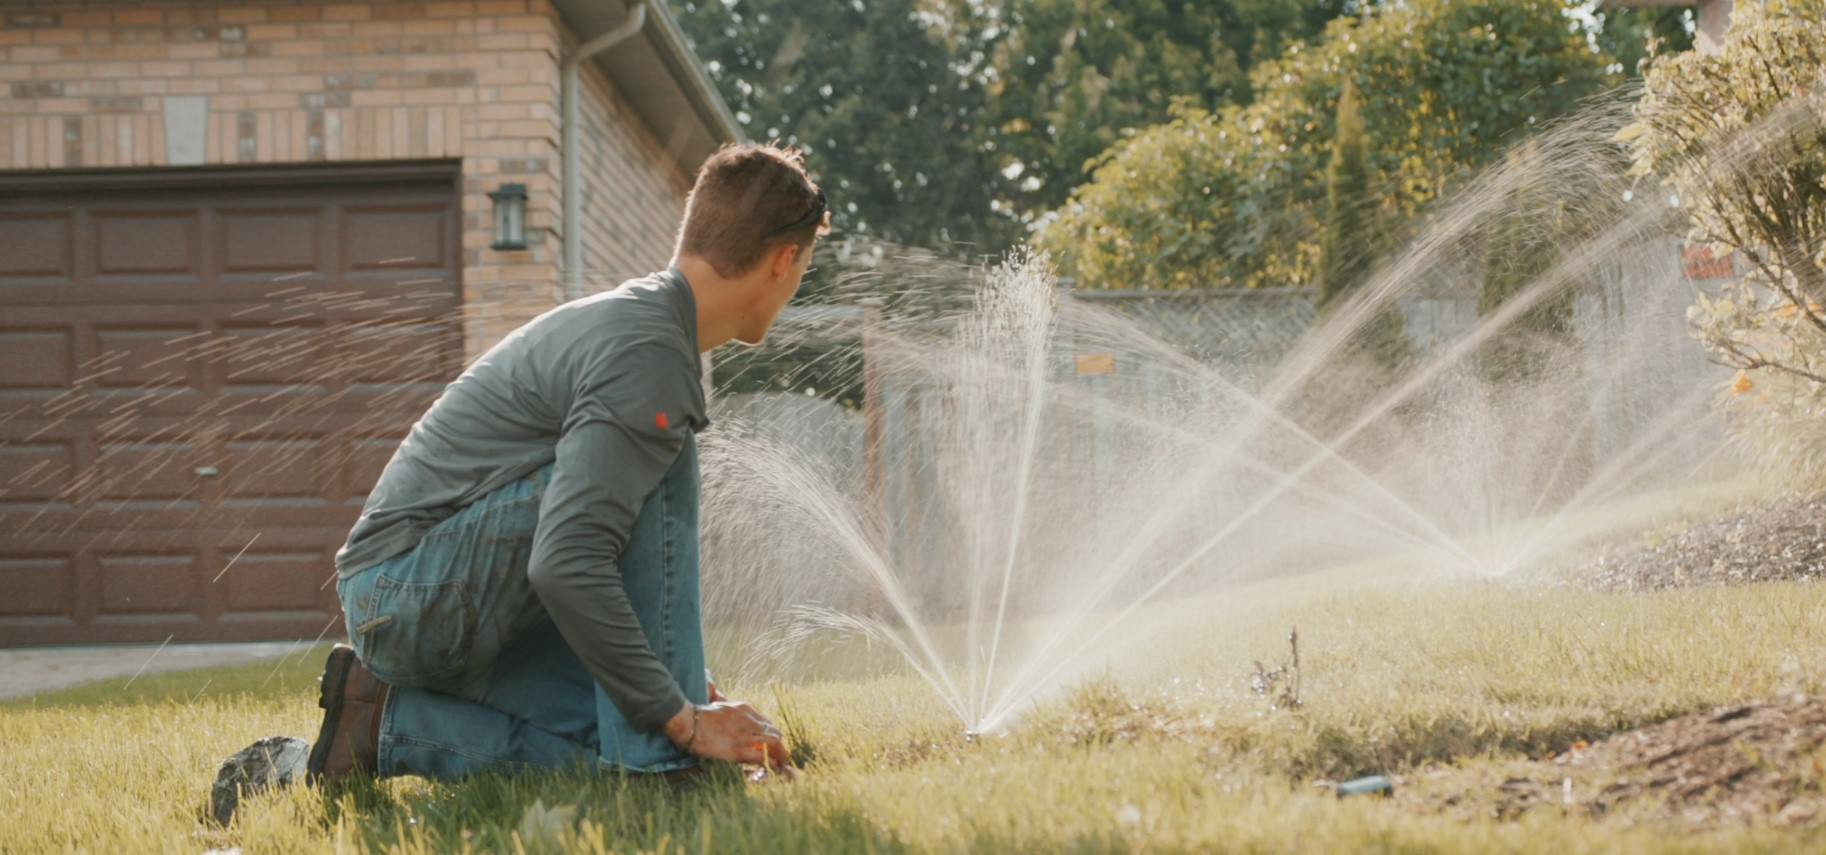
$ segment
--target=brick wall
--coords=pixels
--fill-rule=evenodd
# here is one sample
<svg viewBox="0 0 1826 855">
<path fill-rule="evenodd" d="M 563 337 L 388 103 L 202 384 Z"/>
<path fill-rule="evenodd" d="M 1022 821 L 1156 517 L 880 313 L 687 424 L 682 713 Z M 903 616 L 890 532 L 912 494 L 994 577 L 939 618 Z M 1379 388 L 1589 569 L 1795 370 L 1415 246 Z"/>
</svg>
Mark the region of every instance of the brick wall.
<svg viewBox="0 0 1826 855">
<path fill-rule="evenodd" d="M 573 42 L 547 0 L 464 0 L 460 2 L 96 2 L 92 0 L 6 9 L 0 21 L 0 169 L 23 170 L 444 159 L 461 159 L 465 296 L 470 351 L 476 353 L 559 299 L 559 48 Z M 593 290 L 664 265 L 690 177 L 594 66 L 585 69 L 584 190 L 585 281 Z M 488 192 L 511 180 L 528 186 L 529 249 L 492 251 Z"/>
<path fill-rule="evenodd" d="M 580 226 L 584 244 L 582 284 L 592 292 L 655 269 L 649 258 L 669 259 L 692 176 L 676 171 L 668 173 L 643 165 L 654 161 L 676 163 L 613 90 L 606 78 L 598 72 L 584 76 L 580 103 L 584 129 L 580 135 L 583 221 Z M 664 253 L 653 253 L 654 247 L 664 247 Z M 643 157 L 630 157 L 630 152 L 641 152 Z"/>
</svg>

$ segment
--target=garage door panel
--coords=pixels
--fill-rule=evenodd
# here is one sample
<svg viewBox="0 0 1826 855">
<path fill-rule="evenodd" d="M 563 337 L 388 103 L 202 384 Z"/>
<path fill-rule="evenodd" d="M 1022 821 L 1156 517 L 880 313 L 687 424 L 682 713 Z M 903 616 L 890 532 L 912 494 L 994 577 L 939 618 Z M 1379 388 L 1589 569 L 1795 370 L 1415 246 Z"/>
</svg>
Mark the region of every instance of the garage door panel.
<svg viewBox="0 0 1826 855">
<path fill-rule="evenodd" d="M 138 396 L 78 392 L 34 402 L 29 406 L 17 406 L 10 402 L 1 403 L 10 410 L 0 414 L 0 445 L 43 442 L 79 441 L 86 438 L 115 441 L 149 440 L 217 432 L 220 428 L 218 422 L 191 413 L 154 415 L 142 414 L 120 404 Z"/>
<path fill-rule="evenodd" d="M 0 556 L 11 557 L 33 553 L 49 547 L 45 545 L 55 539 L 49 535 L 68 531 L 71 523 L 76 517 L 70 505 L 54 503 L 27 505 L 22 503 L 0 509 L 0 539 L 6 540 L 5 549 L 0 551 Z"/>
<path fill-rule="evenodd" d="M 144 617 L 101 619 L 75 623 L 67 619 L 34 618 L 0 622 L 0 633 L 28 640 L 17 643 L 52 645 L 104 643 L 164 642 L 168 639 L 173 643 L 287 640 L 305 644 L 315 639 L 342 635 L 341 623 L 332 616 L 327 632 L 324 615 L 313 612 L 303 615 L 256 613 L 237 619 L 225 616 L 216 619 Z"/>
<path fill-rule="evenodd" d="M 97 555 L 99 597 L 97 604 L 98 615 L 110 617 L 157 615 L 161 617 L 196 616 L 202 603 L 197 570 L 197 557 L 194 553 L 120 552 Z"/>
<path fill-rule="evenodd" d="M 183 418 L 190 421 L 201 408 L 208 406 L 210 397 L 206 392 L 188 384 L 193 381 L 178 370 L 158 371 L 144 384 L 92 390 L 83 401 L 71 405 L 68 411 L 77 416 L 93 414 L 110 426 L 145 424 L 155 419 Z"/>
<path fill-rule="evenodd" d="M 44 389 L 59 390 L 68 386 L 75 378 L 73 328 L 65 327 L 20 329 L 0 327 L 0 398 L 29 390 L 33 395 Z"/>
<path fill-rule="evenodd" d="M 425 181 L 332 183 L 310 180 L 238 189 L 96 190 L 0 196 L 0 458 L 0 591 L 0 644 L 312 638 L 338 629 L 332 563 L 367 492 L 405 431 L 460 369 L 463 349 L 453 179 L 448 173 Z"/>
<path fill-rule="evenodd" d="M 6 607 L 0 607 L 0 635 L 15 643 L 60 644 L 97 642 L 292 639 L 307 641 L 342 632 L 334 588 L 333 549 L 347 533 L 346 524 L 331 528 L 275 528 L 259 531 L 197 527 L 183 530 L 133 532 L 97 543 L 92 535 L 73 534 L 43 539 L 34 553 L 0 556 L 0 589 L 10 591 Z M 176 594 L 147 588 L 163 584 L 177 585 Z M 171 571 L 188 566 L 190 573 L 181 579 Z"/>
<path fill-rule="evenodd" d="M 358 507 L 377 482 L 382 471 L 398 448 L 404 436 L 366 436 L 352 439 L 349 453 L 345 459 L 343 481 L 345 488 L 345 498 L 355 501 Z"/>
<path fill-rule="evenodd" d="M 354 271 L 416 271 L 437 270 L 449 267 L 450 236 L 449 209 L 446 205 L 428 204 L 408 207 L 352 207 L 343 213 L 340 243 L 344 250 L 344 269 Z"/>
<path fill-rule="evenodd" d="M 330 455 L 329 441 L 324 437 L 287 435 L 267 438 L 238 438 L 228 443 L 224 469 L 224 507 L 258 507 L 263 501 L 286 507 L 317 507 L 326 504 L 324 497 L 330 490 L 321 462 Z"/>
<path fill-rule="evenodd" d="M 220 233 L 218 245 L 220 252 L 220 270 L 225 274 L 265 273 L 284 274 L 319 272 L 321 267 L 320 249 L 322 218 L 321 207 L 283 209 L 223 209 L 218 212 Z"/>
<path fill-rule="evenodd" d="M 324 394 L 335 379 L 335 361 L 331 357 L 334 346 L 321 325 L 256 325 L 238 324 L 223 328 L 221 356 L 225 363 L 225 392 L 265 396 L 290 392 Z"/>
<path fill-rule="evenodd" d="M 334 585 L 334 555 L 346 537 L 347 525 L 339 524 L 328 528 L 248 526 L 215 535 L 213 541 L 218 559 L 209 585 L 218 603 L 221 621 L 309 620 L 313 634 L 321 630 L 328 619 L 339 616 L 340 608 Z"/>
<path fill-rule="evenodd" d="M 272 533 L 295 528 L 334 530 L 334 536 L 320 546 L 331 543 L 338 548 L 343 544 L 357 515 L 348 506 L 340 506 L 319 499 L 310 501 L 308 506 L 287 507 L 282 499 L 255 504 L 243 502 L 233 506 L 227 504 L 209 509 L 208 519 L 193 519 L 192 523 L 202 523 L 239 526 L 242 531 Z"/>
<path fill-rule="evenodd" d="M 181 548 L 209 527 L 229 527 L 241 533 L 242 546 L 251 532 L 264 532 L 270 537 L 284 531 L 301 528 L 334 532 L 318 547 L 330 543 L 340 547 L 360 505 L 337 504 L 318 498 L 299 501 L 300 506 L 288 506 L 285 499 L 254 502 L 249 500 L 202 503 L 179 501 L 147 502 L 138 509 L 91 507 L 52 503 L 41 505 L 42 510 L 30 511 L 21 504 L 17 510 L 0 510 L 0 537 L 7 541 L 0 554 L 8 555 L 49 550 L 59 543 L 74 543 L 76 549 L 111 549 L 127 544 L 147 544 L 163 548 Z"/>
<path fill-rule="evenodd" d="M 99 442 L 93 496 L 98 505 L 108 505 L 110 509 L 152 509 L 174 499 L 196 499 L 199 487 L 197 470 L 203 455 L 196 441 L 182 437 L 154 437 L 140 438 L 118 437 Z"/>
<path fill-rule="evenodd" d="M 324 611 L 325 593 L 333 590 L 333 581 L 323 570 L 333 559 L 322 549 L 295 552 L 251 551 L 243 554 L 227 568 L 222 580 L 225 614 L 264 612 L 299 612 Z"/>
<path fill-rule="evenodd" d="M 406 428 L 432 404 L 444 388 L 444 384 L 423 384 L 410 387 L 391 385 L 378 390 L 361 386 L 353 387 L 336 402 L 338 418 L 353 433 L 389 432 Z"/>
<path fill-rule="evenodd" d="M 185 210 L 100 213 L 95 217 L 94 226 L 96 233 L 92 249 L 95 271 L 101 276 L 135 274 L 181 274 L 200 278 L 198 245 L 200 213 Z"/>
<path fill-rule="evenodd" d="M 8 593 L 0 599 L 0 620 L 27 618 L 66 618 L 75 607 L 75 569 L 73 556 L 69 554 L 24 554 L 0 556 L 0 590 Z"/>
<path fill-rule="evenodd" d="M 70 214 L 59 212 L 35 212 L 16 214 L 0 214 L 0 285 L 68 283 L 75 276 L 74 219 Z"/>
<path fill-rule="evenodd" d="M 381 386 L 403 384 L 445 383 L 454 376 L 451 354 L 461 351 L 462 330 L 456 323 L 402 323 L 383 325 L 358 325 L 349 329 L 347 340 L 348 378 L 353 383 Z"/>
<path fill-rule="evenodd" d="M 152 393 L 184 389 L 202 392 L 202 365 L 195 358 L 194 346 L 209 333 L 191 324 L 99 325 L 95 328 L 97 385 L 110 390 L 131 390 Z"/>
<path fill-rule="evenodd" d="M 28 443 L 0 444 L 0 511 L 34 510 L 45 504 L 67 501 L 68 486 L 75 469 L 73 441 L 41 441 Z"/>
<path fill-rule="evenodd" d="M 6 419 L 7 413 L 0 413 L 0 447 L 24 443 L 62 442 L 91 437 L 113 441 L 144 439 L 162 441 L 185 436 L 196 442 L 240 436 L 273 436 L 332 433 L 338 436 L 402 432 L 435 400 L 435 393 L 363 395 L 352 392 L 335 397 L 324 409 L 290 410 L 244 406 L 229 412 L 222 402 L 240 399 L 218 395 L 209 396 L 198 414 L 143 414 L 127 420 L 110 414 L 108 398 L 90 395 L 70 396 L 53 400 L 64 407 L 61 412 L 78 414 L 60 419 L 28 414 Z M 218 456 L 199 460 L 199 465 L 221 462 Z"/>
<path fill-rule="evenodd" d="M 39 329 L 67 324 L 71 320 L 70 307 L 81 307 L 84 319 L 100 316 L 146 323 L 224 323 L 243 326 L 271 324 L 372 322 L 383 316 L 419 318 L 461 314 L 453 278 L 439 284 L 425 282 L 408 286 L 397 283 L 427 278 L 412 272 L 399 272 L 386 279 L 343 281 L 304 298 L 293 291 L 270 298 L 265 294 L 290 281 L 263 275 L 258 283 L 194 283 L 166 275 L 133 277 L 130 284 L 104 282 L 73 287 L 27 286 L 0 282 L 0 296 L 7 302 L 6 329 Z M 443 295 L 422 293 L 428 287 L 443 288 Z"/>
</svg>

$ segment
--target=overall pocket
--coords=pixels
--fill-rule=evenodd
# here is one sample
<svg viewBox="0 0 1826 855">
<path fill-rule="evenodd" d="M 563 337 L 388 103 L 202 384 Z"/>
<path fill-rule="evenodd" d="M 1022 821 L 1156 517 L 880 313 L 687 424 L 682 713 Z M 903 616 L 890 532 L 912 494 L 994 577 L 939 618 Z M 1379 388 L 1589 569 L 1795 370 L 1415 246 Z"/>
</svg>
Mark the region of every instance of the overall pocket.
<svg viewBox="0 0 1826 855">
<path fill-rule="evenodd" d="M 464 670 L 479 618 L 462 580 L 427 583 L 401 582 L 381 574 L 375 580 L 366 613 L 350 631 L 364 665 L 379 678 L 392 685 L 431 686 Z"/>
</svg>

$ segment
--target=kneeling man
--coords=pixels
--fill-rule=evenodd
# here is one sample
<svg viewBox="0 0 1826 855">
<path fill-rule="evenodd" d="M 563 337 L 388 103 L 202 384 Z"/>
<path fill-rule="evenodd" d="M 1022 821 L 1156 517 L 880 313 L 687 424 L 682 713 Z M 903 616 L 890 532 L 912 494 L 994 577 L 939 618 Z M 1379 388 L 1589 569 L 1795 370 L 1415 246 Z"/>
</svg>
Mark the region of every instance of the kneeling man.
<svg viewBox="0 0 1826 855">
<path fill-rule="evenodd" d="M 214 813 L 226 822 L 240 794 L 301 777 L 330 785 L 356 775 L 416 775 L 449 781 L 477 771 L 555 768 L 585 760 L 630 773 L 682 773 L 706 759 L 786 768 L 789 762 L 777 728 L 750 706 L 722 699 L 707 679 L 700 617 L 696 432 L 707 426 L 698 355 L 728 341 L 759 343 L 799 285 L 817 239 L 828 231 L 827 203 L 796 152 L 765 145 L 726 146 L 703 165 L 688 199 L 671 268 L 550 310 L 509 335 L 466 369 L 413 427 L 383 472 L 337 561 L 337 586 L 352 644 L 332 650 L 322 678 L 323 723 L 301 771 L 284 759 L 305 754 L 297 741 L 264 740 L 225 763 L 215 791 Z"/>
</svg>

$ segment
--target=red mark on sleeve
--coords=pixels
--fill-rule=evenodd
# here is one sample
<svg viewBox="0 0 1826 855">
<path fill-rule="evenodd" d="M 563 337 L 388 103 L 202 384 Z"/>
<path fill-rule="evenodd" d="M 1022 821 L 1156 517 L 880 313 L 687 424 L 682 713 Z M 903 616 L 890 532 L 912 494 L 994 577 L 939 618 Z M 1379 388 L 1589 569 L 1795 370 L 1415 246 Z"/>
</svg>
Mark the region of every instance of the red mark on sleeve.
<svg viewBox="0 0 1826 855">
<path fill-rule="evenodd" d="M 660 412 L 655 415 L 654 422 L 657 429 L 663 431 L 669 429 L 669 420 L 667 416 L 664 412 Z"/>
</svg>

